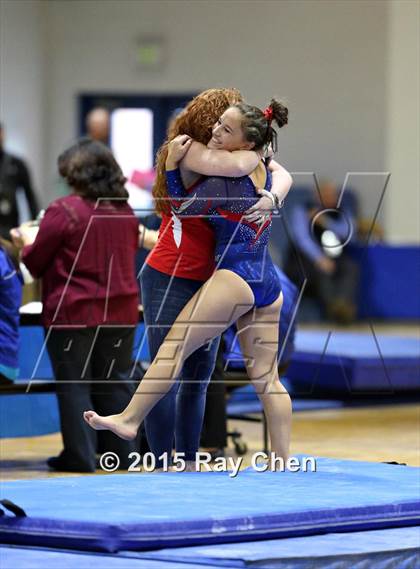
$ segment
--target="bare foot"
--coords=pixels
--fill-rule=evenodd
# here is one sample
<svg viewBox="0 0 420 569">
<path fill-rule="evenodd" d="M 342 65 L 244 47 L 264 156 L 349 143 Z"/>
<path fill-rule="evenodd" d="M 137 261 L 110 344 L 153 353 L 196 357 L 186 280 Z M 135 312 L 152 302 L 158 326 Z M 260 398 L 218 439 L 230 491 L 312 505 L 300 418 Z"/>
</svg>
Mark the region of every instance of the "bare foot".
<svg viewBox="0 0 420 569">
<path fill-rule="evenodd" d="M 89 410 L 91 411 L 85 411 L 83 415 L 85 421 L 95 430 L 109 430 L 124 440 L 132 440 L 136 437 L 138 428 L 132 424 L 122 419 L 121 415 L 100 416 L 96 412 Z"/>
</svg>

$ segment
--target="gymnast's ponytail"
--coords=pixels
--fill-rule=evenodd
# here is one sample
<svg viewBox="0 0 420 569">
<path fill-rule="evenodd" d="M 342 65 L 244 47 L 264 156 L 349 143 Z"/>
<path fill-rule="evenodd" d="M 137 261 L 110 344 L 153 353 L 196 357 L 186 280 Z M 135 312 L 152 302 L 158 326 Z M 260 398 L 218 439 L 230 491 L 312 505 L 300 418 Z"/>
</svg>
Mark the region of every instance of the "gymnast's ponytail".
<svg viewBox="0 0 420 569">
<path fill-rule="evenodd" d="M 288 108 L 286 107 L 280 102 L 275 99 L 271 99 L 269 106 L 263 112 L 264 116 L 266 116 L 266 112 L 270 116 L 272 121 L 273 119 L 277 124 L 279 128 L 281 128 L 288 123 Z"/>
<path fill-rule="evenodd" d="M 281 128 L 288 123 L 288 108 L 282 103 L 273 98 L 268 107 L 263 111 L 257 107 L 243 103 L 239 103 L 233 106 L 238 109 L 242 115 L 242 127 L 245 139 L 249 142 L 254 142 L 254 150 L 260 150 L 265 146 L 272 145 L 274 153 L 277 149 L 277 134 L 272 125 L 273 121 L 277 124 L 278 128 Z"/>
</svg>

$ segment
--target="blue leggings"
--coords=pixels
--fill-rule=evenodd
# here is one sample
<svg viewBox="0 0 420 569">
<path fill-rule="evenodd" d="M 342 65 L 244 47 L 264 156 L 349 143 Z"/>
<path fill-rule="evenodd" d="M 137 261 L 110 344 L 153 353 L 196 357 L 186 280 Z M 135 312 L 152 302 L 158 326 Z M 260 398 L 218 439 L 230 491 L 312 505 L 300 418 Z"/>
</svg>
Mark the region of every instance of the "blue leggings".
<svg viewBox="0 0 420 569">
<path fill-rule="evenodd" d="M 185 453 L 185 460 L 195 460 L 195 454 L 198 450 L 204 413 L 207 387 L 214 369 L 220 338 L 216 338 L 193 353 L 184 363 L 181 376 L 170 391 L 161 399 L 148 415 L 145 421 L 146 433 L 149 445 L 156 458 L 156 464 L 161 466 L 162 462 L 157 460 L 162 453 L 167 452 L 169 458 L 172 451 L 175 437 L 176 452 Z M 151 358 L 153 360 L 169 330 L 182 309 L 202 285 L 202 281 L 174 277 L 160 272 L 145 264 L 140 274 L 140 278 L 144 315 Z"/>
</svg>

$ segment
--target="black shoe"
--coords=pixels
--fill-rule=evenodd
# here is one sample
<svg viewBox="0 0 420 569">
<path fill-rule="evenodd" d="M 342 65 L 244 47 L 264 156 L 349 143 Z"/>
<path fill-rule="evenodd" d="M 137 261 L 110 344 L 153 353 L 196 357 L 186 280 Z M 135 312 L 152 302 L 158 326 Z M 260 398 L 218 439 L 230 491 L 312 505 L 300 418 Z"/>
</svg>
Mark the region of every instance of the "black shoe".
<svg viewBox="0 0 420 569">
<path fill-rule="evenodd" d="M 51 457 L 46 460 L 47 464 L 49 468 L 55 471 L 68 472 L 93 472 L 96 470 L 93 468 L 89 468 L 85 465 L 81 466 L 74 463 L 69 463 L 64 460 L 60 455 L 56 457 Z"/>
<path fill-rule="evenodd" d="M 219 458 L 225 458 L 225 452 L 223 448 L 219 448 L 209 453 L 211 457 L 211 461 L 214 461 Z"/>
</svg>

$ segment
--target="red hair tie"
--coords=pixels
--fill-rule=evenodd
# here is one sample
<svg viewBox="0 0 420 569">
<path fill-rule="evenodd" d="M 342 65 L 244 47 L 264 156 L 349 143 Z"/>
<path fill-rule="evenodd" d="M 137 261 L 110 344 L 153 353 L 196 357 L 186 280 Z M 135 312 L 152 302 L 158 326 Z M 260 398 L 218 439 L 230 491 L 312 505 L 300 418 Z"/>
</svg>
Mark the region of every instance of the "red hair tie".
<svg viewBox="0 0 420 569">
<path fill-rule="evenodd" d="M 269 123 L 272 121 L 273 117 L 273 110 L 271 107 L 267 107 L 263 112 L 264 117 L 266 118 Z"/>
</svg>

